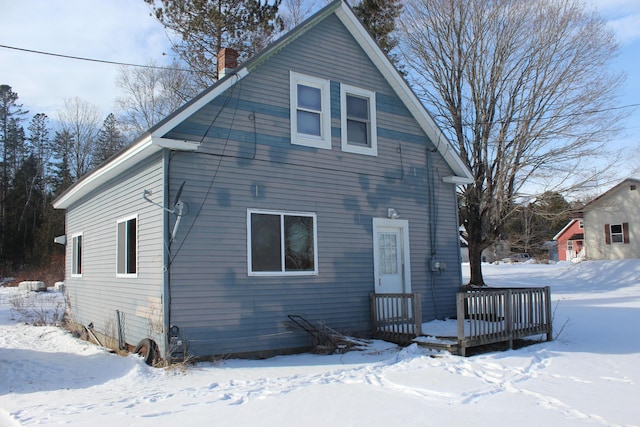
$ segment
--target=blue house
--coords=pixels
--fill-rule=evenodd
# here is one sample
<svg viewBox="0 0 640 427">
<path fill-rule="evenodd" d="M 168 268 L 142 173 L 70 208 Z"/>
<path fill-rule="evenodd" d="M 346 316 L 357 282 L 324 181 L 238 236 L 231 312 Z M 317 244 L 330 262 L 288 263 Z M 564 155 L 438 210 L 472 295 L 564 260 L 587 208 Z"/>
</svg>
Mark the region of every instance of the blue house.
<svg viewBox="0 0 640 427">
<path fill-rule="evenodd" d="M 73 320 L 123 348 L 151 346 L 167 359 L 186 349 L 198 357 L 226 354 L 266 355 L 309 348 L 310 336 L 289 326 L 288 315 L 297 315 L 355 335 L 368 335 L 372 327 L 370 294 L 418 294 L 423 320 L 456 315 L 455 295 L 461 284 L 456 185 L 471 182 L 470 172 L 410 88 L 343 0 L 334 1 L 256 56 L 235 68 L 232 50 L 221 51 L 221 79 L 70 188 L 53 203 L 55 208 L 66 210 L 66 290 Z"/>
</svg>

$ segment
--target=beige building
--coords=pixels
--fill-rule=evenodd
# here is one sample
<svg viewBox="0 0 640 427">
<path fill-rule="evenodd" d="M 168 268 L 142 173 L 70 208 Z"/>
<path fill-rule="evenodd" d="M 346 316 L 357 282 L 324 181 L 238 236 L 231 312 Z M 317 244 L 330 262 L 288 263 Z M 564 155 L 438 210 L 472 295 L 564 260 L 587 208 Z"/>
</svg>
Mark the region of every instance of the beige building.
<svg viewBox="0 0 640 427">
<path fill-rule="evenodd" d="M 626 179 L 583 207 L 584 231 L 584 244 L 586 258 L 594 260 L 621 259 L 640 258 L 640 180 L 632 179 Z"/>
</svg>

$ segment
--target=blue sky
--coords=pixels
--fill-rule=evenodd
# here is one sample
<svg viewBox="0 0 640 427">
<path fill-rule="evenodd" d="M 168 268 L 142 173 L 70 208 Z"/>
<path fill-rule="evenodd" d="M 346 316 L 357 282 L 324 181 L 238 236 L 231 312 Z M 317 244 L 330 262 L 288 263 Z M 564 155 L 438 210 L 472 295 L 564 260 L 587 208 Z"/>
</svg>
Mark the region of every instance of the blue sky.
<svg viewBox="0 0 640 427">
<path fill-rule="evenodd" d="M 151 59 L 161 64 L 169 59 L 164 53 L 171 54 L 168 39 L 162 26 L 149 15 L 149 9 L 143 0 L 66 0 L 62 1 L 40 0 L 0 0 L 0 45 L 120 62 L 142 64 Z M 66 98 L 78 97 L 97 106 L 103 116 L 114 111 L 114 100 L 119 95 L 115 82 L 119 66 L 66 59 L 0 48 L 0 84 L 8 84 L 17 92 L 24 107 L 30 111 L 29 117 L 42 111 L 54 119 Z M 640 104 L 640 0 L 585 0 L 597 8 L 614 30 L 621 45 L 621 53 L 614 67 L 626 72 L 627 78 L 620 101 L 620 106 Z M 630 163 L 621 166 L 620 175 L 640 174 L 635 168 L 640 168 L 640 107 L 636 107 L 633 113 L 624 123 L 624 131 L 612 144 L 630 151 Z M 318 7 L 326 2 L 315 0 Z"/>
</svg>

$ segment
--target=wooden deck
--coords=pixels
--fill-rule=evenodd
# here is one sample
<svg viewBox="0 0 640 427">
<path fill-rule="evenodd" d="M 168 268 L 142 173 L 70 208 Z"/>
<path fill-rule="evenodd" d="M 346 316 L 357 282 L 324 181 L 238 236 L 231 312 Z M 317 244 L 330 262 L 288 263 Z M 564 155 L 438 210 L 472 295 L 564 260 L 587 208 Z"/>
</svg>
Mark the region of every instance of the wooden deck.
<svg viewBox="0 0 640 427">
<path fill-rule="evenodd" d="M 419 294 L 371 294 L 371 307 L 373 331 L 374 337 L 404 345 L 415 342 L 427 347 L 447 350 L 465 356 L 468 348 L 497 343 L 507 343 L 511 349 L 514 340 L 537 335 L 546 335 L 547 340 L 552 340 L 552 327 L 550 293 L 549 287 L 543 288 L 482 288 L 465 290 L 457 293 L 457 335 L 450 337 L 421 337 L 422 331 Z"/>
<path fill-rule="evenodd" d="M 417 336 L 422 335 L 422 325 L 420 295 L 412 293 L 406 294 L 380 294 L 372 293 L 370 296 L 373 333 L 374 337 L 380 339 L 404 345 L 409 344 Z"/>
</svg>

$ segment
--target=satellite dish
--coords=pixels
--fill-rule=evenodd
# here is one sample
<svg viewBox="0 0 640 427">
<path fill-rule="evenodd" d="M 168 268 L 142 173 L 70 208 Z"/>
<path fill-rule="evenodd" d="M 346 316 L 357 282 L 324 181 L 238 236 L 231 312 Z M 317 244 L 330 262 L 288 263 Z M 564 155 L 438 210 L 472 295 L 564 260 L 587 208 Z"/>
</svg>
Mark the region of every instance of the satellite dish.
<svg viewBox="0 0 640 427">
<path fill-rule="evenodd" d="M 174 199 L 173 206 L 172 204 L 172 209 L 175 209 L 177 205 L 180 201 L 180 199 L 183 189 L 185 185 L 186 181 L 183 181 L 178 190 Z"/>
<path fill-rule="evenodd" d="M 176 215 L 176 219 L 171 235 L 170 240 L 172 243 L 175 239 L 179 226 L 182 217 L 188 213 L 188 205 L 180 199 L 186 182 L 187 181 L 183 181 L 178 190 L 176 194 L 174 199 L 173 204 L 170 208 L 165 207 L 160 204 L 153 201 L 150 197 L 153 194 L 151 190 L 144 189 L 143 194 L 143 198 L 149 202 L 161 208 L 167 212 Z"/>
</svg>

